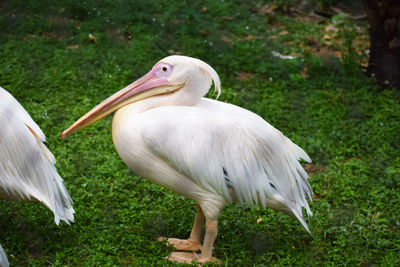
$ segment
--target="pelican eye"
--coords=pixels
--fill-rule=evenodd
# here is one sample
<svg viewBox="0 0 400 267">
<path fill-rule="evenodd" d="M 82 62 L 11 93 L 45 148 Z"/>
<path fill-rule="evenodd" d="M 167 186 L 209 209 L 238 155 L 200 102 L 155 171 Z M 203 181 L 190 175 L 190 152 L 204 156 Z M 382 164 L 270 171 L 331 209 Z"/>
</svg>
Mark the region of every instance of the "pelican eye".
<svg viewBox="0 0 400 267">
<path fill-rule="evenodd" d="M 159 77 L 167 77 L 171 74 L 172 68 L 172 66 L 166 63 L 161 63 L 156 69 L 155 74 Z"/>
</svg>

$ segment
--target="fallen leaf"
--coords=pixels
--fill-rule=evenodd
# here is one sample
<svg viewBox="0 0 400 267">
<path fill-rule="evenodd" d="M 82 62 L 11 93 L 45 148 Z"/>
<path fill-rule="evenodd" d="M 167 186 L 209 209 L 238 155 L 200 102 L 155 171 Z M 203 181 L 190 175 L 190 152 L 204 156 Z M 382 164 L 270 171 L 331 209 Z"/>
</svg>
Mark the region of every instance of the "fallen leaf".
<svg viewBox="0 0 400 267">
<path fill-rule="evenodd" d="M 186 20 L 184 19 L 175 19 L 168 21 L 172 24 L 181 24 L 186 22 Z"/>
<path fill-rule="evenodd" d="M 241 81 L 247 81 L 251 79 L 251 75 L 252 74 L 243 71 L 239 72 L 235 79 Z"/>
<path fill-rule="evenodd" d="M 324 18 L 315 14 L 314 12 L 310 12 L 307 14 L 302 13 L 304 12 L 296 12 L 295 16 L 299 21 L 308 22 L 316 24 L 321 24 L 326 22 L 327 21 L 326 18 Z M 299 10 L 294 10 L 297 11 Z"/>
<path fill-rule="evenodd" d="M 202 8 L 203 13 L 204 12 L 208 11 L 208 7 L 204 6 Z"/>
<path fill-rule="evenodd" d="M 225 16 L 223 17 L 222 18 L 222 19 L 230 21 L 234 20 L 234 17 L 230 16 Z"/>
<path fill-rule="evenodd" d="M 68 49 L 73 49 L 74 50 L 79 48 L 79 45 L 69 45 L 65 48 Z"/>
<path fill-rule="evenodd" d="M 180 51 L 176 51 L 171 49 L 169 50 L 168 51 L 169 54 L 182 55 L 182 52 Z"/>
<path fill-rule="evenodd" d="M 249 35 L 244 38 L 246 40 L 252 40 L 257 38 L 257 36 L 253 35 Z"/>
<path fill-rule="evenodd" d="M 96 37 L 92 34 L 89 34 L 88 36 L 89 40 L 93 42 L 94 43 L 98 42 L 97 41 Z"/>
<path fill-rule="evenodd" d="M 229 38 L 225 36 L 222 36 L 221 39 L 223 42 L 231 44 L 233 43 L 232 39 Z"/>
<path fill-rule="evenodd" d="M 259 217 L 256 221 L 258 222 L 256 223 L 260 223 L 262 220 L 263 219 Z"/>
<path fill-rule="evenodd" d="M 30 40 L 36 38 L 37 36 L 33 34 L 29 34 L 29 35 L 23 37 L 23 41 L 25 42 Z"/>
<path fill-rule="evenodd" d="M 274 11 L 279 7 L 276 5 L 268 5 L 268 4 L 261 7 L 259 11 L 261 15 L 265 15 L 274 13 Z"/>
<path fill-rule="evenodd" d="M 326 47 L 322 47 L 319 49 L 312 49 L 313 54 L 322 58 L 322 59 L 326 59 L 333 58 L 335 57 L 340 59 L 342 55 L 341 51 L 332 49 L 334 48 Z"/>
<path fill-rule="evenodd" d="M 258 36 L 252 35 L 248 35 L 244 37 L 239 37 L 238 40 L 241 41 L 245 40 L 249 41 L 259 38 Z"/>
<path fill-rule="evenodd" d="M 330 32 L 328 31 L 338 32 L 338 28 L 334 27 L 334 26 L 330 24 L 325 27 L 325 31 L 327 31 Z"/>
<path fill-rule="evenodd" d="M 303 71 L 300 72 L 300 74 L 304 79 L 308 78 L 308 73 L 307 75 L 308 68 L 306 65 L 303 70 Z"/>
<path fill-rule="evenodd" d="M 362 58 L 360 61 L 360 65 L 365 69 L 368 67 L 369 63 L 368 58 Z"/>
<path fill-rule="evenodd" d="M 334 38 L 334 35 L 326 33 L 323 35 L 323 38 L 326 40 L 330 40 Z"/>
<path fill-rule="evenodd" d="M 293 52 L 289 54 L 290 56 L 297 57 L 302 57 L 305 55 L 300 53 L 294 52 Z"/>
<path fill-rule="evenodd" d="M 286 30 L 282 30 L 284 31 L 279 32 L 279 35 L 286 35 L 290 33 Z"/>
<path fill-rule="evenodd" d="M 309 175 L 311 175 L 317 173 L 322 172 L 326 170 L 326 167 L 321 167 L 317 168 L 314 164 L 310 163 L 309 163 L 305 165 L 304 168 Z M 314 195 L 317 196 L 319 195 Z"/>
</svg>

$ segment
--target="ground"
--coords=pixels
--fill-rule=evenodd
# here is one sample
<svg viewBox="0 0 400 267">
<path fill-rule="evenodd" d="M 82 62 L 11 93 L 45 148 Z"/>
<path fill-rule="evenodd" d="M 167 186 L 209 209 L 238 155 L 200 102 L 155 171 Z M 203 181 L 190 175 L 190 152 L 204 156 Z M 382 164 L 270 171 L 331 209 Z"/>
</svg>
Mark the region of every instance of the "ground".
<svg viewBox="0 0 400 267">
<path fill-rule="evenodd" d="M 222 93 L 219 100 L 236 104 L 259 114 L 305 150 L 313 160 L 313 164 L 305 164 L 315 194 L 311 206 L 314 216 L 309 222 L 311 237 L 296 220 L 275 211 L 238 204 L 227 207 L 221 212 L 219 233 L 214 248 L 214 254 L 227 266 L 305 265 L 309 266 L 334 265 L 369 266 L 374 265 L 399 266 L 400 210 L 400 108 L 398 91 L 382 88 L 363 73 L 368 57 L 368 40 L 365 20 L 350 20 L 344 14 L 326 17 L 292 11 L 289 1 L 131 1 L 127 0 L 113 1 L 32 1 L 10 0 L 0 3 L 0 85 L 9 91 L 20 101 L 47 136 L 47 145 L 57 158 L 57 167 L 73 199 L 76 212 L 75 224 L 55 226 L 51 212 L 38 203 L 15 203 L 0 201 L 0 242 L 7 253 L 12 266 L 127 266 L 168 265 L 164 257 L 173 250 L 156 241 L 158 235 L 184 238 L 189 235 L 195 212 L 194 203 L 151 183 L 129 171 L 114 150 L 111 135 L 111 115 L 62 141 L 60 133 L 98 103 L 145 73 L 160 59 L 171 54 L 182 54 L 202 59 L 215 68 L 222 80 Z M 217 97 L 210 90 L 209 97 Z"/>
</svg>

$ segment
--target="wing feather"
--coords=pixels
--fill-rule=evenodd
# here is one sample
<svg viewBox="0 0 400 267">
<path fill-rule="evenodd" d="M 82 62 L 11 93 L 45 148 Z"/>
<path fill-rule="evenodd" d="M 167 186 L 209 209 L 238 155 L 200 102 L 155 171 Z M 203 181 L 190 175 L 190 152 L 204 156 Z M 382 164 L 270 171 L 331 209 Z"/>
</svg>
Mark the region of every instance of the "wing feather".
<svg viewBox="0 0 400 267">
<path fill-rule="evenodd" d="M 74 211 L 72 207 L 72 201 L 62 179 L 55 168 L 55 159 L 53 155 L 47 148 L 44 143 L 45 137 L 43 133 L 27 112 L 23 108 L 9 93 L 0 87 L 0 196 L 8 199 L 21 200 L 36 200 L 41 202 L 54 212 L 55 221 L 58 225 L 60 219 L 68 223 L 73 220 Z"/>
<path fill-rule="evenodd" d="M 23 122 L 29 127 L 32 129 L 42 142 L 44 142 L 46 139 L 44 134 L 40 128 L 33 120 L 31 117 L 22 106 L 9 92 L 4 89 L 0 87 L 0 104 L 5 110 L 6 106 L 7 108 L 12 110 L 13 112 L 13 116 Z"/>
<path fill-rule="evenodd" d="M 298 161 L 300 158 L 310 160 L 307 154 L 275 128 L 266 122 L 256 114 L 236 106 L 204 98 L 199 104 L 193 107 L 162 107 L 149 110 L 143 114 L 142 127 L 142 136 L 148 148 L 164 159 L 181 172 L 205 189 L 223 196 L 229 201 L 233 201 L 229 188 L 233 190 L 238 201 L 270 207 L 283 211 L 299 219 L 306 229 L 308 229 L 302 214 L 302 207 L 306 209 L 308 216 L 312 215 L 307 199 L 311 199 L 312 190 L 307 180 L 308 176 Z"/>
<path fill-rule="evenodd" d="M 9 262 L 5 253 L 1 245 L 0 246 L 0 266 L 4 267 L 8 267 L 9 266 Z"/>
</svg>

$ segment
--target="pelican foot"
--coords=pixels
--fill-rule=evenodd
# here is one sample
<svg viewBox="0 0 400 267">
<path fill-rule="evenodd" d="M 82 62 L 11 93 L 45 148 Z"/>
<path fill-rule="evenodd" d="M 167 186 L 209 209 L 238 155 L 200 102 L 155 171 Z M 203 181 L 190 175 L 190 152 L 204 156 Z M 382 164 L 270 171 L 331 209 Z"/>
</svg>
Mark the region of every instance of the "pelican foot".
<svg viewBox="0 0 400 267">
<path fill-rule="evenodd" d="M 198 254 L 194 252 L 172 252 L 169 256 L 165 257 L 167 259 L 172 262 L 176 262 L 183 263 L 191 264 L 193 261 L 202 264 L 202 263 L 213 262 L 217 264 L 218 264 L 222 263 L 217 259 L 213 257 L 201 258 L 202 257 Z"/>
<path fill-rule="evenodd" d="M 196 240 L 192 240 L 188 239 L 188 240 L 183 239 L 171 238 L 158 237 L 157 240 L 160 241 L 167 241 L 167 244 L 172 245 L 176 250 L 185 251 L 195 251 L 202 250 L 202 246 L 200 242 Z"/>
</svg>

